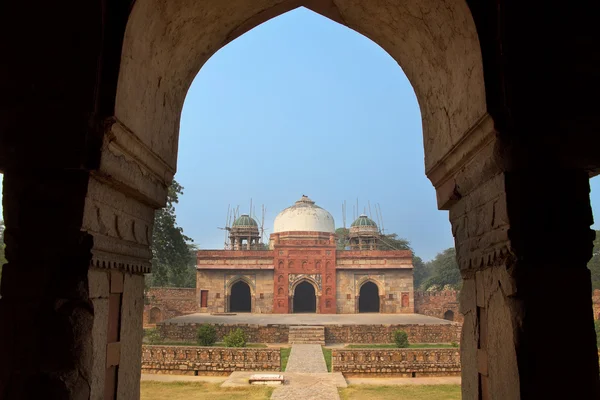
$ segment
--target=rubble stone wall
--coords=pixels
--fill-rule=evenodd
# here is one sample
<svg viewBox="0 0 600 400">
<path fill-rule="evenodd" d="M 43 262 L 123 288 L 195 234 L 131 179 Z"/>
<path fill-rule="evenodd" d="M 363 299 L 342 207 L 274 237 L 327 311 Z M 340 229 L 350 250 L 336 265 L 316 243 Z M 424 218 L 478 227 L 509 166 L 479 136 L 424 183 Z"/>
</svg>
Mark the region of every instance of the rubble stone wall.
<svg viewBox="0 0 600 400">
<path fill-rule="evenodd" d="M 143 319 L 144 326 L 154 324 L 177 316 L 195 313 L 199 308 L 196 299 L 196 288 L 183 288 L 155 287 L 148 290 L 145 296 L 145 301 Z"/>
<path fill-rule="evenodd" d="M 142 373 L 185 375 L 227 375 L 234 371 L 280 371 L 280 348 L 235 348 L 213 347 L 179 346 L 166 346 L 142 345 Z"/>
<path fill-rule="evenodd" d="M 429 376 L 459 376 L 461 371 L 460 356 L 459 349 L 388 349 L 384 350 L 364 349 L 333 349 L 332 354 L 332 371 L 341 372 L 346 376 L 377 375 L 377 377 L 386 376 L 416 377 Z"/>
<path fill-rule="evenodd" d="M 393 343 L 393 332 L 398 329 L 406 331 L 411 343 L 443 343 L 460 342 L 460 324 L 432 325 L 325 325 L 325 338 L 327 343 Z M 261 343 L 288 343 L 289 325 L 259 325 L 237 324 L 215 324 L 218 340 L 233 330 L 240 328 L 246 332 L 248 342 Z M 158 327 L 162 339 L 172 341 L 195 341 L 198 328 L 201 324 L 161 323 Z"/>
<path fill-rule="evenodd" d="M 446 319 L 462 323 L 464 320 L 463 316 L 459 311 L 459 300 L 458 302 L 459 291 L 415 291 L 414 295 L 415 313 Z"/>
</svg>

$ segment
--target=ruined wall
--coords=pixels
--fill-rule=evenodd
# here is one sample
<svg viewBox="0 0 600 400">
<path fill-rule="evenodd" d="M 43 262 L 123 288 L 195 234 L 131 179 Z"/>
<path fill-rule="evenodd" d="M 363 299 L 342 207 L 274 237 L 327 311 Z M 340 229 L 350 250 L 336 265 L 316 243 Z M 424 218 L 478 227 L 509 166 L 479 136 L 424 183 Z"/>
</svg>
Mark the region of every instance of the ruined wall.
<svg viewBox="0 0 600 400">
<path fill-rule="evenodd" d="M 165 346 L 142 345 L 142 373 L 189 375 L 227 375 L 232 372 L 248 370 L 255 371 L 280 371 L 280 348 L 233 348 L 178 346 Z"/>
<path fill-rule="evenodd" d="M 341 372 L 346 376 L 355 376 L 375 374 L 377 377 L 386 376 L 416 377 L 429 376 L 456 376 L 461 374 L 460 354 L 458 349 L 390 349 L 384 350 L 362 349 L 332 349 L 332 371 Z"/>
<path fill-rule="evenodd" d="M 273 270 L 250 269 L 234 270 L 221 270 L 199 269 L 197 273 L 196 294 L 195 294 L 199 312 L 212 313 L 217 313 L 228 312 L 228 297 L 230 293 L 231 285 L 241 279 L 249 285 L 251 296 L 251 309 L 253 313 L 272 313 L 273 307 Z M 207 291 L 207 308 L 201 307 L 201 295 L 202 291 Z"/>
<path fill-rule="evenodd" d="M 446 319 L 462 323 L 464 319 L 462 314 L 459 313 L 458 291 L 418 291 L 414 293 L 415 307 L 415 313 Z"/>
<path fill-rule="evenodd" d="M 415 343 L 448 343 L 460 341 L 460 324 L 430 325 L 414 325 L 325 325 L 325 339 L 327 343 L 393 343 L 393 332 L 398 329 L 406 331 L 410 342 Z M 246 333 L 248 342 L 263 343 L 288 343 L 288 337 L 289 325 L 214 324 L 217 334 L 218 340 L 222 340 L 223 336 L 240 327 Z M 162 323 L 157 325 L 162 338 L 166 340 L 195 342 L 197 330 L 200 324 Z"/>
<path fill-rule="evenodd" d="M 337 313 L 359 313 L 358 302 L 360 292 L 360 288 L 366 281 L 371 281 L 379 287 L 380 305 L 380 313 L 414 313 L 413 285 L 413 269 L 338 269 L 336 272 L 338 289 L 337 294 Z"/>
<path fill-rule="evenodd" d="M 196 288 L 178 288 L 156 287 L 150 289 L 146 292 L 143 319 L 144 326 L 154 324 L 178 316 L 198 312 L 199 306 L 196 302 Z"/>
</svg>

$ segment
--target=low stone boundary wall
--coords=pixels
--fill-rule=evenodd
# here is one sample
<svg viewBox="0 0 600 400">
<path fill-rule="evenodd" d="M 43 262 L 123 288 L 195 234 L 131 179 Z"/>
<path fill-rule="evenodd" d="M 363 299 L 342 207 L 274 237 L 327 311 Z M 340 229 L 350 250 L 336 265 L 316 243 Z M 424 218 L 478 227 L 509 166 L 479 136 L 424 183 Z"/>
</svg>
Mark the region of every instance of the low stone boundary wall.
<svg viewBox="0 0 600 400">
<path fill-rule="evenodd" d="M 213 324 L 217 334 L 217 341 L 222 341 L 224 336 L 240 327 L 246 334 L 246 341 L 252 343 L 288 343 L 288 325 L 262 325 L 240 324 Z M 195 342 L 197 338 L 197 329 L 203 324 L 189 323 L 160 323 L 157 327 L 162 338 L 166 340 L 181 341 L 190 341 Z"/>
<path fill-rule="evenodd" d="M 393 343 L 393 332 L 397 330 L 402 330 L 407 332 L 410 343 L 460 343 L 461 325 L 457 324 L 429 325 L 411 324 L 409 325 L 325 325 L 325 339 L 327 343 Z"/>
<path fill-rule="evenodd" d="M 325 325 L 325 339 L 327 343 L 393 343 L 393 332 L 398 329 L 406 331 L 411 343 L 443 343 L 460 342 L 461 325 L 457 323 L 438 325 L 423 325 L 419 324 L 403 325 Z M 240 328 L 246 332 L 248 342 L 261 343 L 288 343 L 288 337 L 289 325 L 260 325 L 238 324 L 214 324 L 219 342 L 230 331 Z M 163 323 L 157 325 L 162 338 L 166 340 L 179 341 L 195 341 L 198 328 L 201 324 L 191 323 Z"/>
<path fill-rule="evenodd" d="M 384 350 L 368 349 L 332 349 L 332 371 L 341 372 L 346 376 L 362 376 L 374 374 L 378 377 L 383 376 L 417 377 L 430 376 L 459 376 L 461 371 L 460 354 L 458 347 L 451 349 L 388 349 Z"/>
<path fill-rule="evenodd" d="M 182 346 L 142 345 L 142 373 L 189 375 L 227 375 L 234 371 L 280 371 L 281 363 L 279 348 L 235 348 Z"/>
</svg>

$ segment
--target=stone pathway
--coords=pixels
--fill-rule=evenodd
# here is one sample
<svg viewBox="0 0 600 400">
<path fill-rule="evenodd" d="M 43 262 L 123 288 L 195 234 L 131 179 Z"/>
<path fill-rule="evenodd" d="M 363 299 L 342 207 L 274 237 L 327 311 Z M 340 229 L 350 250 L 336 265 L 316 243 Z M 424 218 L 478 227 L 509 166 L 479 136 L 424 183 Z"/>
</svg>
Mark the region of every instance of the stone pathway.
<svg viewBox="0 0 600 400">
<path fill-rule="evenodd" d="M 345 387 L 347 385 L 341 373 L 332 374 L 327 372 L 327 369 L 321 346 L 314 344 L 296 344 L 293 345 L 284 376 L 286 381 L 284 385 L 276 388 L 271 397 L 274 400 L 335 400 L 340 399 L 337 388 L 338 386 Z"/>
<path fill-rule="evenodd" d="M 321 345 L 315 344 L 293 344 L 286 369 L 286 372 L 317 373 L 327 373 L 327 366 L 323 354 Z"/>
</svg>

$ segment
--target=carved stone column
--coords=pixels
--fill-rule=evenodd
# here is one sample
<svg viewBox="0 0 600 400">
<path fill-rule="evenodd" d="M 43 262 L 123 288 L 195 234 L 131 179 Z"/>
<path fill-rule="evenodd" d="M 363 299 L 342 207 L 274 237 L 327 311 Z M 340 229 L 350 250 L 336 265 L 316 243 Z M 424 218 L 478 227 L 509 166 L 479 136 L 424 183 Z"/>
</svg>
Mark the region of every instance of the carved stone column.
<svg viewBox="0 0 600 400">
<path fill-rule="evenodd" d="M 152 254 L 150 248 L 155 210 L 165 204 L 167 187 L 175 172 L 141 142 L 131 131 L 117 121 L 113 121 L 105 137 L 101 155 L 100 168 L 90 176 L 85 204 L 83 227 L 93 238 L 89 275 L 90 296 L 94 306 L 93 353 L 93 379 L 91 389 L 92 399 L 112 398 L 127 399 L 139 397 L 139 383 L 141 371 L 141 355 L 144 273 L 149 273 Z"/>
<path fill-rule="evenodd" d="M 568 398 L 574 387 L 590 399 L 599 397 L 598 356 L 594 338 L 590 274 L 585 265 L 591 256 L 593 233 L 589 228 L 592 222 L 590 205 L 588 176 L 584 171 L 553 168 L 549 161 L 544 169 L 511 168 L 510 154 L 498 150 L 504 147 L 493 128 L 491 118 L 485 117 L 440 163 L 427 173 L 436 187 L 439 207 L 449 210 L 463 284 L 460 296 L 460 310 L 464 317 L 461 345 L 462 383 L 463 400 L 497 399 Z"/>
</svg>

